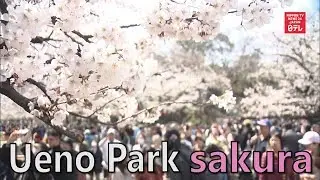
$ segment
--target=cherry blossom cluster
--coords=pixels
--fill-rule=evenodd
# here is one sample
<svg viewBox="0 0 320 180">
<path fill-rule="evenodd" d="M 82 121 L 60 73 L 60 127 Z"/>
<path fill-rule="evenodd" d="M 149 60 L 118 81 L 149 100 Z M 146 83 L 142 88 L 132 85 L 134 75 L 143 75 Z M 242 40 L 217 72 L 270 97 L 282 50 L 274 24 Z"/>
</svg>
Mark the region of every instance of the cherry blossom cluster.
<svg viewBox="0 0 320 180">
<path fill-rule="evenodd" d="M 185 1 L 177 0 L 165 0 L 159 2 L 159 8 L 154 11 L 147 19 L 148 28 L 150 32 L 156 36 L 172 38 L 173 37 L 182 40 L 190 40 L 201 41 L 214 38 L 219 32 L 220 23 L 224 20 L 222 19 L 229 14 L 235 14 L 242 17 L 242 21 L 238 23 L 248 29 L 250 28 L 259 27 L 269 23 L 273 13 L 273 9 L 276 8 L 279 2 L 275 0 L 255 0 L 247 2 L 239 2 L 236 0 L 183 0 Z M 280 0 L 281 4 L 284 6 L 292 4 L 292 0 Z"/>
<path fill-rule="evenodd" d="M 222 96 L 218 97 L 215 95 L 214 94 L 210 96 L 210 101 L 214 104 L 218 105 L 219 108 L 222 108 L 226 110 L 227 111 L 228 111 L 236 105 L 236 99 L 233 95 L 233 92 L 231 91 L 226 91 Z"/>
<path fill-rule="evenodd" d="M 0 35 L 1 83 L 10 78 L 10 83 L 22 94 L 27 97 L 37 97 L 31 100 L 28 106 L 34 115 L 40 118 L 46 115 L 51 117 L 53 124 L 60 125 L 70 112 L 81 112 L 86 116 L 96 112 L 100 121 L 108 122 L 110 114 L 117 113 L 123 116 L 129 116 L 137 110 L 137 103 L 136 99 L 145 89 L 149 77 L 158 72 L 158 64 L 151 55 L 155 49 L 158 36 L 185 39 L 201 40 L 213 37 L 219 32 L 219 23 L 225 15 L 229 14 L 231 9 L 237 9 L 236 2 L 231 0 L 209 1 L 194 1 L 190 4 L 173 1 L 161 1 L 159 6 L 149 8 L 155 8 L 155 13 L 150 16 L 141 17 L 143 13 L 132 7 L 136 4 L 129 0 L 123 2 L 99 0 L 92 1 L 78 0 L 56 0 L 54 5 L 51 0 L 45 0 L 35 3 L 19 0 L 8 1 L 7 13 L 1 12 Z M 241 14 L 249 20 L 253 16 L 262 17 L 262 13 L 269 12 L 269 6 L 253 1 L 250 11 L 242 9 Z M 177 75 L 173 69 L 170 73 L 185 84 L 190 80 L 188 76 L 192 69 L 181 73 L 186 67 L 179 66 Z M 29 80 L 42 83 L 46 90 L 46 95 L 41 91 L 36 91 L 37 87 L 27 85 Z M 159 114 L 159 110 L 155 114 L 141 113 L 147 120 L 154 121 Z M 137 35 L 136 30 L 130 30 L 136 27 L 147 30 L 141 38 Z M 133 17 L 137 17 L 137 21 L 130 24 L 122 24 Z M 202 78 L 194 78 L 195 85 Z M 118 98 L 120 95 L 122 100 L 118 99 L 109 104 L 112 99 Z M 229 92 L 226 99 L 232 99 Z M 201 77 L 208 76 L 204 72 Z M 199 71 L 192 72 L 196 75 Z M 226 108 L 224 104 L 220 106 Z M 107 102 L 108 106 L 104 106 Z"/>
<path fill-rule="evenodd" d="M 253 117 L 279 116 L 288 115 L 305 115 L 305 110 L 296 104 L 304 104 L 306 101 L 300 98 L 292 97 L 292 94 L 288 90 L 283 88 L 281 89 L 277 89 L 270 86 L 266 86 L 261 84 L 255 86 L 255 89 L 247 89 L 245 93 L 246 96 L 247 97 L 241 100 L 241 108 L 244 113 L 244 116 Z"/>
<path fill-rule="evenodd" d="M 235 7 L 234 1 L 229 2 L 217 1 L 205 2 L 207 1 L 200 1 L 196 3 L 188 4 L 187 2 L 181 3 L 174 1 L 161 1 L 159 9 L 155 11 L 153 16 L 150 16 L 147 20 L 149 31 L 153 34 L 157 35 L 161 37 L 175 37 L 182 40 L 192 39 L 198 41 L 209 38 L 210 37 L 214 37 L 219 31 L 219 23 L 222 19 L 222 17 L 228 14 L 228 10 Z"/>
</svg>

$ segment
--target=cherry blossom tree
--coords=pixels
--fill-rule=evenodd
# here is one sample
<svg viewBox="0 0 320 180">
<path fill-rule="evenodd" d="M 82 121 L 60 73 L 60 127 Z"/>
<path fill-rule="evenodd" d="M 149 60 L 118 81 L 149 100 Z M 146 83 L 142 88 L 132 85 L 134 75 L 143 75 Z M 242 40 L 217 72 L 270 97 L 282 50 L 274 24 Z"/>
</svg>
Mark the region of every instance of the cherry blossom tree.
<svg viewBox="0 0 320 180">
<path fill-rule="evenodd" d="M 279 37 L 277 34 L 274 34 L 274 40 L 271 42 L 273 46 L 277 44 L 278 46 L 273 54 L 278 60 L 266 63 L 264 63 L 257 73 L 251 74 L 251 80 L 255 82 L 255 86 L 246 90 L 245 92 L 246 98 L 242 99 L 241 106 L 245 116 L 254 117 L 270 116 L 277 117 L 283 117 L 288 116 L 293 118 L 296 117 L 320 117 L 320 81 L 319 40 L 319 21 L 316 20 L 308 26 L 308 31 L 306 35 L 298 36 L 283 36 Z"/>
<path fill-rule="evenodd" d="M 167 114 L 187 108 L 190 112 L 199 110 L 199 107 L 204 107 L 212 105 L 212 103 L 208 104 L 207 102 L 211 94 L 209 94 L 211 89 L 215 89 L 217 91 L 216 95 L 221 95 L 220 92 L 225 92 L 225 93 L 222 99 L 217 105 L 222 107 L 228 111 L 228 108 L 234 105 L 235 101 L 231 88 L 229 80 L 224 74 L 219 74 L 205 64 L 205 56 L 201 53 L 199 54 L 192 51 L 189 51 L 177 44 L 172 48 L 172 52 L 164 54 L 165 55 L 159 57 L 158 64 L 158 68 L 159 72 L 150 77 L 144 88 L 143 95 L 139 97 L 139 101 L 145 106 L 149 106 L 156 105 L 160 102 L 181 102 L 179 103 L 175 103 L 161 109 L 163 113 Z M 217 98 L 214 95 L 210 99 Z"/>
<path fill-rule="evenodd" d="M 150 75 L 159 73 L 151 54 L 157 47 L 157 42 L 172 40 L 189 40 L 200 41 L 214 38 L 219 32 L 219 23 L 224 16 L 233 13 L 242 16 L 243 21 L 238 23 L 247 27 L 261 26 L 269 21 L 276 1 L 271 2 L 263 0 L 237 5 L 237 1 L 231 0 L 212 1 L 196 0 L 179 2 L 172 0 L 151 1 L 83 0 L 53 0 L 33 1 L 13 0 L 7 1 L 1 0 L 0 48 L 1 66 L 0 93 L 8 98 L 21 108 L 57 130 L 71 137 L 76 138 L 75 134 L 71 131 L 67 131 L 63 126 L 63 120 L 70 114 L 92 120 L 94 116 L 98 116 L 98 121 L 109 122 L 109 115 L 116 111 L 125 116 L 119 122 L 132 122 L 131 120 L 139 115 L 147 116 L 152 107 L 137 111 L 137 97 L 142 93 Z M 219 98 L 214 95 L 207 101 L 228 109 L 225 105 L 232 104 L 226 101 L 233 94 L 227 91 L 225 95 Z M 186 77 L 180 68 L 179 72 L 171 71 L 168 76 Z M 211 75 L 215 76 L 214 72 L 205 72 L 201 76 Z M 166 105 L 180 102 L 164 102 L 159 105 Z M 180 103 L 192 103 L 189 99 Z M 148 2 L 147 9 L 141 6 Z M 200 78 L 196 78 L 195 83 L 199 82 Z"/>
</svg>

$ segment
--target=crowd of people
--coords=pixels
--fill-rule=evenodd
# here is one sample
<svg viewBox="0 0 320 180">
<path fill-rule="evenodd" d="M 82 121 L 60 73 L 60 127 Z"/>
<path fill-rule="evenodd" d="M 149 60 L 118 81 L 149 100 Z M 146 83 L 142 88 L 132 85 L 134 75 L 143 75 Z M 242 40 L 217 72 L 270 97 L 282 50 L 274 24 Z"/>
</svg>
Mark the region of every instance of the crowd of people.
<svg viewBox="0 0 320 180">
<path fill-rule="evenodd" d="M 240 123 L 234 123 L 230 120 L 220 123 L 214 123 L 209 126 L 173 123 L 164 125 L 159 124 L 147 127 L 127 125 L 125 128 L 95 126 L 79 128 L 83 133 L 84 137 L 83 143 L 79 143 L 53 130 L 41 125 L 28 131 L 28 126 L 17 128 L 17 126 L 9 122 L 3 123 L 0 127 L 2 147 L 0 150 L 0 180 L 84 180 L 88 179 L 93 180 L 105 179 L 112 180 L 163 180 L 167 179 L 174 180 L 290 180 L 320 180 L 320 123 L 316 124 L 311 124 L 306 121 L 286 121 L 262 119 L 258 121 L 245 120 Z M 308 151 L 312 156 L 312 173 L 308 173 L 298 174 L 291 168 L 294 157 L 285 161 L 285 173 L 280 173 L 276 171 L 272 173 L 249 173 L 240 171 L 239 173 L 212 173 L 208 171 L 198 174 L 194 174 L 190 172 L 190 167 L 194 166 L 190 159 L 190 155 L 195 151 L 203 151 L 209 154 L 212 152 L 222 151 L 229 156 L 231 152 L 231 142 L 238 142 L 240 151 L 252 151 L 261 152 L 262 161 L 262 165 L 266 165 L 266 152 L 271 151 L 275 152 L 284 151 L 290 151 L 293 153 L 300 151 Z M 94 156 L 95 162 L 93 170 L 88 173 L 83 173 L 79 172 L 67 173 L 66 168 L 67 166 L 66 161 L 61 160 L 61 173 L 52 172 L 44 174 L 38 172 L 32 167 L 25 173 L 14 173 L 10 167 L 10 152 L 9 147 L 10 143 L 16 143 L 20 148 L 20 153 L 24 155 L 24 145 L 31 142 L 33 156 L 42 150 L 50 153 L 68 151 L 74 154 L 83 151 L 90 151 Z M 161 141 L 167 141 L 169 152 L 175 150 L 180 152 L 175 161 L 180 171 L 179 173 L 173 172 L 169 167 L 169 172 L 163 172 L 161 167 L 162 163 L 160 159 L 155 159 L 155 171 L 151 173 L 146 171 L 138 173 L 130 173 L 127 168 L 127 160 L 115 164 L 116 168 L 114 173 L 108 172 L 108 144 L 114 142 L 118 142 L 126 145 L 127 149 L 139 151 L 146 155 L 147 152 L 154 151 L 161 151 Z M 252 165 L 252 159 L 248 159 L 246 163 L 251 167 Z M 23 164 L 23 160 L 17 158 L 17 164 Z M 82 163 L 85 167 L 88 162 L 84 159 Z M 232 167 L 228 159 L 228 167 Z M 276 159 L 278 153 L 274 153 Z M 147 161 L 144 168 L 147 169 Z M 117 150 L 114 154 L 120 153 Z M 210 158 L 205 160 L 210 162 Z"/>
</svg>

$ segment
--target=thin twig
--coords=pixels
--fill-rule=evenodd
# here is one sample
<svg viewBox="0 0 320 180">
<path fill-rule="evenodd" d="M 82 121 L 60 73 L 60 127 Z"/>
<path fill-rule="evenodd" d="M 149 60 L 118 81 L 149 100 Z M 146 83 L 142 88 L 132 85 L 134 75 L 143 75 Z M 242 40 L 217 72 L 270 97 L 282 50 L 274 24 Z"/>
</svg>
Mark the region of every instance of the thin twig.
<svg viewBox="0 0 320 180">
<path fill-rule="evenodd" d="M 290 55 L 284 54 L 274 54 L 282 57 L 290 58 L 288 59 L 290 59 L 297 63 L 298 65 L 308 73 L 312 75 L 312 72 L 303 64 L 304 63 L 300 61 L 295 57 Z"/>
<path fill-rule="evenodd" d="M 122 86 L 122 85 L 119 86 L 111 87 L 107 86 L 100 89 L 95 93 L 91 93 L 90 95 L 92 95 L 102 92 L 113 89 L 114 90 L 118 91 L 119 90 L 123 90 L 126 94 L 128 91 L 129 90 L 123 87 Z"/>
<path fill-rule="evenodd" d="M 114 101 L 122 97 L 123 97 L 124 94 L 121 94 L 123 95 L 117 97 L 110 100 L 100 107 L 95 110 L 94 112 L 87 116 L 79 114 L 75 112 L 72 112 L 68 111 L 69 114 L 74 116 L 86 119 L 93 119 L 93 117 L 96 113 L 104 108 L 109 104 Z"/>
<path fill-rule="evenodd" d="M 237 13 L 239 11 L 236 10 L 231 11 L 227 12 L 230 14 L 233 13 Z"/>
<path fill-rule="evenodd" d="M 113 125 L 118 124 L 122 122 L 131 118 L 133 118 L 141 114 L 142 113 L 149 111 L 155 108 L 157 108 L 161 106 L 175 104 L 192 104 L 200 106 L 206 105 L 211 103 L 206 102 L 208 103 L 202 103 L 190 101 L 170 101 L 168 102 L 164 102 L 154 106 L 143 109 L 137 112 L 130 116 L 123 118 L 115 123 L 113 123 L 115 124 Z"/>
<path fill-rule="evenodd" d="M 91 35 L 84 35 L 78 31 L 73 30 L 72 33 L 73 33 L 80 37 L 84 40 L 89 43 L 92 43 L 92 41 L 90 41 L 90 38 L 94 37 Z"/>
<path fill-rule="evenodd" d="M 67 33 L 68 32 L 63 32 L 64 34 L 74 42 L 82 46 L 83 46 L 83 43 L 82 43 L 78 41 Z"/>
<path fill-rule="evenodd" d="M 102 106 L 97 109 L 91 114 L 86 118 L 89 118 L 93 116 L 93 115 L 102 109 L 106 107 L 104 106 L 106 106 L 112 102 L 122 97 L 123 97 L 124 94 L 122 94 L 122 95 L 112 99 L 107 102 Z"/>
<path fill-rule="evenodd" d="M 186 0 L 183 2 L 178 2 L 174 0 L 169 0 L 172 2 L 178 4 L 185 4 L 187 0 Z"/>
<path fill-rule="evenodd" d="M 68 114 L 69 114 L 73 116 L 80 117 L 81 118 L 88 119 L 88 116 L 81 115 L 77 113 L 73 112 L 69 112 L 68 110 Z"/>
<path fill-rule="evenodd" d="M 123 25 L 119 27 L 121 28 L 127 28 L 140 26 L 140 24 L 131 24 L 129 25 Z"/>
</svg>

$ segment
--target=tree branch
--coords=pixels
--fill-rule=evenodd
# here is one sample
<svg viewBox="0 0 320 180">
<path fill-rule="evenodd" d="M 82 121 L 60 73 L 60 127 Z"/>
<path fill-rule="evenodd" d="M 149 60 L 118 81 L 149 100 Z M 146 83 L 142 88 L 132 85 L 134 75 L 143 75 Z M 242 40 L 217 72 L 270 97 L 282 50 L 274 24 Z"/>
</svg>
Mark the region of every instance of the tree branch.
<svg viewBox="0 0 320 180">
<path fill-rule="evenodd" d="M 35 104 L 35 106 L 34 108 L 38 110 L 43 112 L 43 110 L 38 106 L 36 102 L 36 98 L 30 99 L 24 96 L 15 90 L 10 84 L 10 80 L 9 77 L 6 81 L 0 82 L 0 94 L 3 94 L 25 110 L 26 112 L 31 113 L 31 111 L 29 108 L 28 104 L 31 102 Z M 44 116 L 39 118 L 42 121 L 58 132 L 67 136 L 79 142 L 82 142 L 83 139 L 81 134 L 77 134 L 72 132 L 73 131 L 68 131 L 62 128 L 63 127 L 56 126 L 51 123 L 51 119 L 52 119 L 48 114 L 44 113 Z"/>
<path fill-rule="evenodd" d="M 206 105 L 211 103 L 202 103 L 190 101 L 167 101 L 169 102 L 164 102 L 157 105 L 146 108 L 139 111 L 127 117 L 121 119 L 114 123 L 108 123 L 99 121 L 96 117 L 90 116 L 84 116 L 73 112 L 69 112 L 69 114 L 80 118 L 87 119 L 88 119 L 96 123 L 108 126 L 114 126 L 131 118 L 137 117 L 139 115 L 143 113 L 151 110 L 155 108 L 157 108 L 161 106 L 175 104 L 193 104 L 199 106 L 201 106 Z M 120 98 L 119 96 L 118 98 Z"/>
<path fill-rule="evenodd" d="M 202 103 L 190 101 L 170 101 L 168 102 L 164 102 L 157 105 L 146 108 L 139 111 L 133 114 L 132 115 L 121 119 L 115 123 L 107 124 L 110 125 L 115 125 L 125 121 L 131 118 L 137 117 L 139 115 L 143 113 L 151 110 L 155 108 L 157 108 L 161 106 L 175 104 L 191 104 L 199 106 L 201 106 L 206 105 L 211 103 Z"/>
<path fill-rule="evenodd" d="M 232 10 L 234 11 L 229 11 L 228 13 L 230 14 L 239 12 L 236 10 Z"/>
<path fill-rule="evenodd" d="M 304 61 L 304 58 L 301 52 L 299 52 L 295 49 L 293 48 L 291 49 L 293 53 L 301 59 L 300 63 L 301 61 L 302 65 Z"/>
<path fill-rule="evenodd" d="M 74 42 L 82 46 L 83 46 L 83 43 L 82 43 L 78 41 L 67 33 L 68 32 L 63 32 L 64 34 Z"/>
<path fill-rule="evenodd" d="M 88 116 L 81 115 L 77 113 L 73 112 L 68 112 L 70 115 L 81 118 L 88 119 Z"/>
<path fill-rule="evenodd" d="M 51 31 L 50 35 L 48 37 L 44 37 L 46 38 L 39 36 L 34 37 L 36 38 L 32 38 L 30 42 L 32 43 L 36 43 L 41 44 L 44 42 L 52 41 L 56 41 L 59 42 L 63 40 L 52 39 L 51 37 L 54 31 Z"/>
<path fill-rule="evenodd" d="M 32 99 L 29 99 L 22 95 L 13 88 L 10 84 L 10 79 L 9 79 L 6 81 L 0 82 L 0 94 L 2 94 L 9 98 L 18 105 L 23 108 L 26 112 L 30 113 L 31 112 L 28 105 L 31 101 L 32 103 Z"/>
<path fill-rule="evenodd" d="M 184 0 L 184 2 L 178 2 L 175 0 L 169 0 L 172 2 L 178 4 L 185 4 L 187 0 Z"/>
<path fill-rule="evenodd" d="M 300 62 L 299 59 L 293 56 L 284 54 L 276 54 L 283 57 L 286 57 L 293 60 L 294 61 L 307 72 L 310 74 L 312 74 L 312 72 L 306 67 L 304 63 L 303 64 L 304 59 L 301 53 L 302 52 L 298 53 L 296 49 L 292 48 L 291 47 L 292 52 L 302 60 Z M 278 37 L 277 37 L 275 33 L 273 33 L 274 36 L 278 42 L 287 46 L 290 46 L 290 43 L 289 42 L 285 42 L 285 41 Z"/>
<path fill-rule="evenodd" d="M 280 38 L 274 33 L 273 34 L 274 38 L 275 37 L 277 41 L 283 44 L 290 46 L 290 43 L 284 41 Z"/>
<path fill-rule="evenodd" d="M 52 128 L 60 134 L 65 135 L 74 140 L 81 143 L 82 141 L 83 143 L 83 135 L 79 133 L 74 133 L 73 131 L 67 130 L 66 129 L 59 126 L 52 125 L 51 120 L 52 119 L 47 116 L 44 116 L 46 117 L 39 119 L 42 121 L 46 124 Z"/>
<path fill-rule="evenodd" d="M 105 91 L 113 89 L 114 90 L 119 91 L 117 90 L 122 90 L 127 94 L 128 93 L 128 89 L 127 89 L 123 87 L 122 86 L 122 85 L 118 86 L 112 87 L 107 86 L 100 89 L 96 92 L 95 93 L 91 93 L 91 95 L 97 94 L 98 93 L 105 92 Z"/>
<path fill-rule="evenodd" d="M 54 103 L 53 99 L 48 95 L 44 84 L 36 81 L 34 79 L 30 78 L 29 78 L 25 81 L 27 82 L 34 85 L 40 89 L 46 96 L 50 101 L 52 103 Z"/>
<path fill-rule="evenodd" d="M 312 72 L 300 61 L 295 57 L 290 55 L 284 54 L 275 54 L 281 56 L 281 57 L 285 57 L 290 59 L 297 63 L 300 67 L 306 71 L 307 73 L 312 74 Z"/>
<path fill-rule="evenodd" d="M 125 25 L 119 27 L 121 28 L 127 28 L 140 26 L 140 24 L 129 24 L 131 25 Z"/>
<path fill-rule="evenodd" d="M 8 13 L 8 12 L 7 8 L 8 6 L 5 0 L 0 0 L 0 13 L 4 14 L 7 13 Z"/>
<path fill-rule="evenodd" d="M 46 37 L 48 38 L 46 38 L 39 36 L 34 37 L 36 38 L 31 39 L 31 41 L 29 42 L 37 44 L 42 44 L 43 42 L 52 41 L 58 41 L 58 42 L 63 40 L 58 40 L 50 38 Z"/>
<path fill-rule="evenodd" d="M 94 120 L 95 122 L 95 119 L 93 117 L 96 113 L 104 108 L 109 104 L 114 101 L 122 97 L 123 97 L 123 93 L 121 96 L 114 98 L 110 100 L 100 107 L 95 110 L 94 112 L 87 116 L 82 115 L 74 112 L 68 112 L 70 115 L 81 118 L 86 119 Z M 104 123 L 101 122 L 97 122 L 102 124 Z"/>
<path fill-rule="evenodd" d="M 89 43 L 92 43 L 92 41 L 90 41 L 90 38 L 94 37 L 91 35 L 84 35 L 82 34 L 78 31 L 73 30 L 72 33 L 73 33 L 80 37 L 84 40 Z"/>
<path fill-rule="evenodd" d="M 93 116 L 93 115 L 104 108 L 109 104 L 114 101 L 122 97 L 123 97 L 124 94 L 121 95 L 121 96 L 114 98 L 105 103 L 105 104 L 97 109 L 91 114 L 86 118 L 89 118 Z"/>
<path fill-rule="evenodd" d="M 108 123 L 107 123 L 99 121 L 96 116 L 89 117 L 87 116 L 81 115 L 77 113 L 73 112 L 68 112 L 69 114 L 70 115 L 84 119 L 90 120 L 91 122 L 104 125 L 108 126 L 112 124 Z"/>
</svg>

